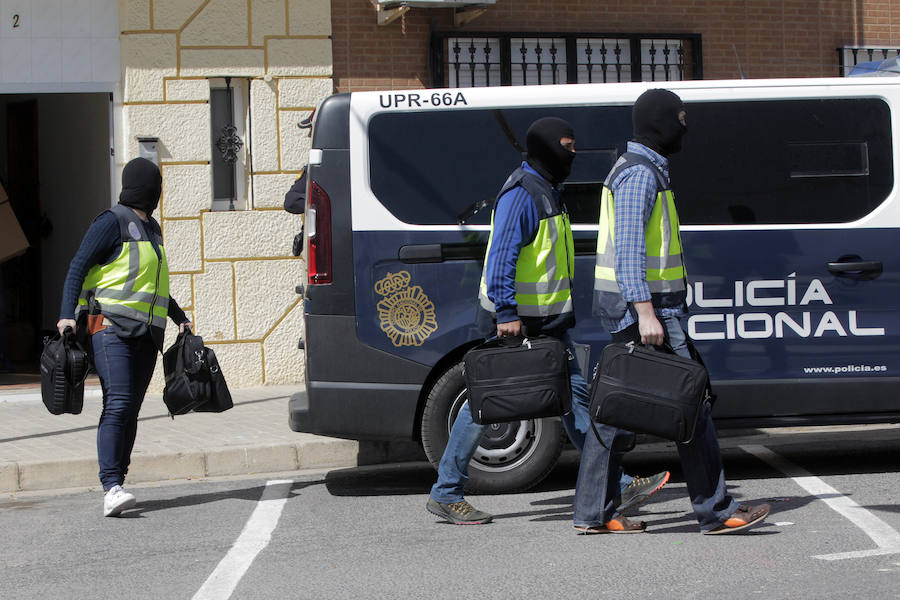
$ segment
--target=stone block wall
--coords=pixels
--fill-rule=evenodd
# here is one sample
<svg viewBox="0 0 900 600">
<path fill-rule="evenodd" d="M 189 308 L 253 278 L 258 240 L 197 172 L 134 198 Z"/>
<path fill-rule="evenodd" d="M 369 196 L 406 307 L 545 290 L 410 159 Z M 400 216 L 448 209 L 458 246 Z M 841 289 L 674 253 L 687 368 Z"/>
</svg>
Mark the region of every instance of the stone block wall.
<svg viewBox="0 0 900 600">
<path fill-rule="evenodd" d="M 303 376 L 303 351 L 296 349 L 302 326 L 302 305 L 294 287 L 306 277 L 304 260 L 291 256 L 291 243 L 303 220 L 282 210 L 283 196 L 307 160 L 310 144 L 309 131 L 297 127 L 332 90 L 331 0 L 120 0 L 121 52 L 123 94 L 120 166 L 138 154 L 138 136 L 157 136 L 164 191 L 158 213 L 170 262 L 172 294 L 195 323 L 195 330 L 215 350 L 230 386 L 299 382 Z M 250 131 L 243 139 L 247 168 L 248 210 L 211 211 L 213 199 L 210 99 L 210 78 L 247 79 Z M 162 368 L 158 366 L 151 392 L 163 389 Z M 174 341 L 175 327 L 167 329 L 167 345 Z"/>
</svg>

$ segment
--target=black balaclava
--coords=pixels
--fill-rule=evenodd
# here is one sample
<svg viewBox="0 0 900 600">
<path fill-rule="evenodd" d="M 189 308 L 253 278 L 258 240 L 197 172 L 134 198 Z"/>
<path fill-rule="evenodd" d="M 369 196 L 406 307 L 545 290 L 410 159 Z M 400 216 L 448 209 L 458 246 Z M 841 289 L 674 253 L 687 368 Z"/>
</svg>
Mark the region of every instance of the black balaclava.
<svg viewBox="0 0 900 600">
<path fill-rule="evenodd" d="M 575 153 L 564 148 L 560 143 L 560 139 L 566 137 L 574 140 L 574 132 L 572 126 L 564 120 L 553 117 L 547 117 L 536 120 L 529 128 L 526 135 L 526 159 L 529 165 L 554 185 L 560 184 L 569 176 Z"/>
<path fill-rule="evenodd" d="M 156 164 L 145 158 L 139 157 L 128 162 L 125 166 L 122 173 L 122 188 L 119 198 L 119 203 L 126 206 L 144 211 L 148 216 L 157 208 L 161 192 L 162 179 L 160 171 Z"/>
<path fill-rule="evenodd" d="M 664 89 L 650 89 L 641 94 L 634 104 L 632 115 L 635 141 L 640 143 L 667 157 L 672 154 L 677 153 L 681 148 L 681 140 L 688 129 L 678 120 L 678 115 L 684 108 L 682 101 L 675 93 Z"/>
</svg>

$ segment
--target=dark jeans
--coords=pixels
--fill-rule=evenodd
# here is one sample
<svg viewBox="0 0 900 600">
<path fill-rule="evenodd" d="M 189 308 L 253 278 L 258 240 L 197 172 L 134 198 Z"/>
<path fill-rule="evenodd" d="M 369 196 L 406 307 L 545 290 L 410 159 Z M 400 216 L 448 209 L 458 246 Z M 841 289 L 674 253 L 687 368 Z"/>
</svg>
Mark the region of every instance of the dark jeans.
<svg viewBox="0 0 900 600">
<path fill-rule="evenodd" d="M 149 334 L 133 338 L 124 338 L 117 336 L 111 327 L 92 335 L 94 363 L 102 385 L 103 395 L 103 409 L 100 419 L 97 436 L 97 444 L 99 468 L 99 477 L 105 491 L 116 485 L 122 485 L 130 463 L 130 457 L 135 441 L 139 411 L 155 367 L 157 350 Z"/>
<path fill-rule="evenodd" d="M 615 500 L 619 487 L 616 477 L 608 475 L 620 473 L 622 458 L 635 434 L 614 427 L 596 424 L 596 431 L 604 443 L 599 442 L 596 435 L 591 434 L 586 437 L 579 470 L 574 506 L 574 525 L 579 526 L 593 526 L 602 525 L 617 516 Z M 717 436 L 708 407 L 699 418 L 693 439 L 689 444 L 676 444 L 693 509 L 702 531 L 714 529 L 730 517 L 739 505 L 727 493 L 724 472 Z M 679 356 L 690 357 L 684 332 L 677 317 L 659 318 L 666 332 L 666 339 Z M 632 335 L 632 340 L 639 342 L 640 336 L 636 326 L 622 331 Z M 614 341 L 630 341 L 615 334 Z"/>
</svg>

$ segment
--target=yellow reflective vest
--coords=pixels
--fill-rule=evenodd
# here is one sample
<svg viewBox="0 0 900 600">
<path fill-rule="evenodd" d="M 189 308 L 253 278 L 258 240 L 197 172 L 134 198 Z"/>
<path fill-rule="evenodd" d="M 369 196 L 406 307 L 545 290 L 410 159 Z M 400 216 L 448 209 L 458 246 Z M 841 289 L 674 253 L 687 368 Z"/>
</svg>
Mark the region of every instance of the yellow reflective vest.
<svg viewBox="0 0 900 600">
<path fill-rule="evenodd" d="M 686 271 L 683 259 L 678 216 L 674 201 L 674 196 L 664 176 L 654 164 L 642 156 L 627 151 L 615 164 L 603 186 L 598 234 L 594 290 L 594 306 L 603 315 L 611 319 L 621 319 L 627 309 L 627 303 L 622 296 L 616 276 L 614 197 L 610 185 L 623 170 L 637 164 L 644 165 L 651 169 L 657 179 L 657 196 L 649 218 L 645 226 L 646 278 L 651 294 L 652 303 L 656 307 L 673 307 L 684 303 L 686 298 Z"/>
<path fill-rule="evenodd" d="M 516 265 L 515 281 L 517 313 L 520 317 L 541 319 L 544 323 L 560 315 L 573 314 L 572 283 L 574 275 L 574 244 L 568 215 L 564 212 L 549 183 L 542 178 L 526 171 L 521 167 L 512 174 L 498 194 L 498 198 L 517 185 L 522 186 L 533 198 L 538 211 L 539 225 L 533 240 L 520 250 Z M 494 302 L 487 296 L 486 265 L 494 234 L 492 213 L 492 225 L 480 287 L 479 299 L 481 307 L 491 313 L 495 312 Z"/>
<path fill-rule="evenodd" d="M 122 243 L 120 252 L 110 263 L 93 266 L 85 277 L 76 309 L 76 317 L 82 311 L 88 309 L 88 299 L 91 295 L 99 302 L 102 314 L 111 316 L 117 319 L 125 318 L 164 330 L 167 321 L 169 297 L 169 272 L 161 237 L 153 231 L 128 207 L 117 205 L 109 210 L 118 218 Z"/>
</svg>

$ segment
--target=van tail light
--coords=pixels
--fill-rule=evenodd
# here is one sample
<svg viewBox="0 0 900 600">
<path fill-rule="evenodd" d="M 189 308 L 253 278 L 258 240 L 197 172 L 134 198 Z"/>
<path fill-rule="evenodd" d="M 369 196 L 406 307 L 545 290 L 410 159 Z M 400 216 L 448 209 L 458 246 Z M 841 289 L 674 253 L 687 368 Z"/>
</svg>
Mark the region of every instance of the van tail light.
<svg viewBox="0 0 900 600">
<path fill-rule="evenodd" d="M 307 258 L 309 284 L 327 284 L 332 282 L 332 246 L 331 203 L 328 194 L 314 181 L 310 181 L 306 219 L 309 252 Z"/>
</svg>

